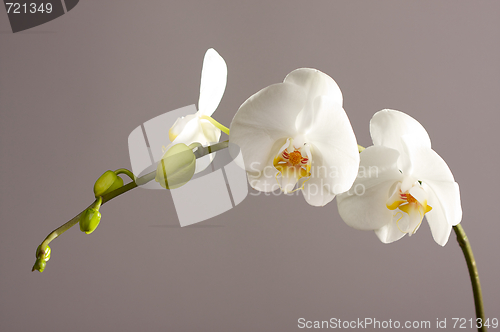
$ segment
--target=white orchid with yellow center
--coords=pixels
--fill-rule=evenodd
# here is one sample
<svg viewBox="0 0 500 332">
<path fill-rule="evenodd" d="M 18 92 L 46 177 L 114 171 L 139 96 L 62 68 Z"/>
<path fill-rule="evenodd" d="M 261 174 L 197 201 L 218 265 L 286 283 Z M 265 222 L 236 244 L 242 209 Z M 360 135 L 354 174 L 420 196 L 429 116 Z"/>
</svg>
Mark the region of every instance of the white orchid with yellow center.
<svg viewBox="0 0 500 332">
<path fill-rule="evenodd" d="M 401 238 L 406 234 L 410 236 L 418 230 L 425 214 L 435 242 L 443 246 L 447 243 L 452 227 L 460 223 L 462 216 L 459 187 L 446 163 L 431 147 L 430 138 L 421 124 L 411 117 L 401 112 L 392 110 L 382 110 L 374 115 L 370 123 L 370 132 L 374 145 L 361 152 L 360 170 L 352 189 L 338 197 L 337 201 L 340 215 L 348 225 L 361 230 L 374 230 L 381 242 L 390 243 Z"/>
<path fill-rule="evenodd" d="M 356 139 L 348 118 L 342 107 L 343 98 L 339 87 L 331 77 L 315 69 L 301 68 L 289 73 L 283 83 L 275 84 L 265 88 L 253 95 L 241 105 L 230 126 L 230 142 L 240 147 L 250 185 L 256 190 L 268 192 L 280 189 L 285 193 L 290 193 L 301 189 L 306 200 L 311 205 L 322 206 L 331 201 L 337 194 L 347 191 L 355 180 L 359 163 L 359 155 Z"/>
<path fill-rule="evenodd" d="M 221 135 L 221 128 L 226 129 L 210 117 L 215 111 L 221 100 L 225 90 L 227 79 L 227 67 L 223 58 L 213 49 L 208 49 L 204 58 L 201 77 L 200 92 L 197 112 L 177 119 L 169 131 L 169 138 L 171 142 L 166 148 L 165 152 L 171 147 L 179 143 L 183 143 L 187 145 L 197 142 L 204 146 L 218 142 Z M 196 172 L 203 170 L 208 166 L 213 158 L 213 154 L 198 159 L 196 162 Z"/>
</svg>

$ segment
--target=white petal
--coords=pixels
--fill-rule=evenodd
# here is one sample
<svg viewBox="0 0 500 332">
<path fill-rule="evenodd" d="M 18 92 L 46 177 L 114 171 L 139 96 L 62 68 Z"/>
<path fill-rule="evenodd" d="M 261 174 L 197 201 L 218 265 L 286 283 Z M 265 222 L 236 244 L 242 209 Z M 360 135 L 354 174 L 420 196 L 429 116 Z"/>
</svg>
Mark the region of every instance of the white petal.
<svg viewBox="0 0 500 332">
<path fill-rule="evenodd" d="M 381 242 L 386 243 L 386 244 L 394 242 L 400 239 L 406 235 L 406 233 L 401 232 L 401 231 L 397 226 L 396 222 L 392 222 L 388 224 L 375 231 L 376 236 L 377 235 Z"/>
<path fill-rule="evenodd" d="M 203 119 L 200 119 L 200 125 L 204 135 L 206 139 L 209 144 L 214 144 L 219 142 L 221 134 L 221 130 L 207 120 Z"/>
<path fill-rule="evenodd" d="M 283 169 L 282 173 L 277 176 L 277 178 L 280 183 L 282 191 L 286 194 L 291 193 L 295 191 L 295 187 L 300 178 L 300 170 L 291 167 L 287 167 Z"/>
<path fill-rule="evenodd" d="M 462 212 L 460 198 L 460 194 L 458 184 L 454 181 L 454 177 L 445 161 L 432 149 L 419 146 L 405 140 L 410 156 L 412 167 L 412 176 L 426 184 L 435 194 L 442 206 L 444 214 L 449 225 L 455 225 L 461 222 L 462 216 Z"/>
<path fill-rule="evenodd" d="M 401 191 L 404 193 L 410 190 L 417 181 L 418 179 L 415 178 L 407 175 L 405 175 L 401 184 Z"/>
<path fill-rule="evenodd" d="M 328 184 L 327 186 L 323 178 L 319 177 L 312 177 L 304 183 L 303 195 L 307 203 L 313 206 L 323 206 L 330 202 L 335 198 L 335 194 L 331 193 L 328 189 Z"/>
<path fill-rule="evenodd" d="M 454 226 L 460 223 L 462 219 L 462 213 L 460 197 L 459 186 L 457 182 L 449 183 L 444 183 L 427 182 L 431 190 L 434 192 L 441 203 L 447 221 L 449 225 Z"/>
<path fill-rule="evenodd" d="M 393 193 L 389 195 L 388 201 L 387 199 L 386 205 L 388 209 L 393 210 L 397 209 L 400 205 L 406 202 L 405 198 L 401 197 L 402 190 L 401 189 L 401 182 L 398 182 L 394 188 L 390 188 L 392 189 L 389 191 Z"/>
<path fill-rule="evenodd" d="M 183 143 L 187 145 L 197 142 L 205 146 L 215 142 L 208 139 L 205 135 L 199 118 L 197 117 L 185 123 L 184 127 L 178 136 L 167 146 L 167 150 L 171 147 L 179 143 Z M 213 159 L 215 154 L 213 153 L 209 155 L 201 157 L 196 160 L 196 168 L 195 173 L 198 173 L 206 169 Z M 220 132 L 219 135 L 220 138 Z"/>
<path fill-rule="evenodd" d="M 390 223 L 393 217 L 393 212 L 387 208 L 386 203 L 394 188 L 398 182 L 402 180 L 403 175 L 398 170 L 396 164 L 399 154 L 396 150 L 380 146 L 373 146 L 364 150 L 360 155 L 361 158 L 358 176 L 351 189 L 347 192 L 337 196 L 337 201 L 339 213 L 342 218 L 348 225 L 357 229 L 366 230 L 376 230 L 381 228 Z"/>
<path fill-rule="evenodd" d="M 198 117 L 194 117 L 187 121 L 185 121 L 189 116 L 182 119 L 178 120 L 174 126 L 176 129 L 177 136 L 170 145 L 174 145 L 179 143 L 183 143 L 189 145 L 194 142 L 198 142 L 204 145 L 207 141 L 204 135 Z M 182 130 L 178 131 L 177 129 L 182 125 Z M 182 122 L 179 121 L 182 120 Z"/>
<path fill-rule="evenodd" d="M 264 192 L 271 192 L 280 189 L 280 186 L 278 182 L 276 177 L 278 170 L 273 166 L 273 162 L 275 155 L 269 153 L 269 156 L 265 162 L 264 161 L 265 166 L 261 168 L 255 167 L 255 164 L 250 163 L 250 167 L 247 173 L 248 181 L 251 187 L 257 190 Z M 286 144 L 284 139 L 276 142 L 272 147 L 273 151 L 278 151 L 283 144 Z"/>
<path fill-rule="evenodd" d="M 211 116 L 218 106 L 224 93 L 227 79 L 227 67 L 223 58 L 213 49 L 208 49 L 205 55 L 202 69 L 199 100 L 198 107 L 200 112 L 204 115 Z"/>
<path fill-rule="evenodd" d="M 277 173 L 272 174 L 276 169 L 271 168 L 267 168 L 265 174 L 264 172 L 260 173 L 253 174 L 251 173 L 247 173 L 248 182 L 253 189 L 263 192 L 272 192 L 277 190 L 281 191 L 280 186 L 276 179 L 275 175 L 273 175 Z"/>
<path fill-rule="evenodd" d="M 442 246 L 446 244 L 449 238 L 452 229 L 452 225 L 448 223 L 443 207 L 439 199 L 436 195 L 433 190 L 426 186 L 427 192 L 429 196 L 428 203 L 432 208 L 432 210 L 426 214 L 426 218 L 430 227 L 432 235 L 436 243 Z"/>
<path fill-rule="evenodd" d="M 424 177 L 426 180 L 439 181 L 454 182 L 454 178 L 452 173 L 445 161 L 433 150 L 429 148 L 419 146 L 410 141 L 405 138 L 404 141 L 412 166 L 412 176 L 417 178 L 421 181 Z"/>
<path fill-rule="evenodd" d="M 330 97 L 333 101 L 342 106 L 343 102 L 342 92 L 336 82 L 328 75 L 318 70 L 309 68 L 301 68 L 293 71 L 286 76 L 284 82 L 297 85 L 303 88 L 306 92 L 307 98 L 310 102 L 313 102 L 315 98 L 322 95 Z"/>
<path fill-rule="evenodd" d="M 401 137 L 406 134 L 410 140 L 421 146 L 429 148 L 431 147 L 430 139 L 424 127 L 417 121 L 408 115 L 398 111 L 386 109 L 375 113 L 370 122 L 370 132 L 374 145 L 379 145 L 389 147 L 397 150 L 402 154 L 404 153 L 404 149 L 402 145 Z"/>
<path fill-rule="evenodd" d="M 329 97 L 320 96 L 316 98 L 314 104 L 315 116 L 313 129 L 305 135 L 306 141 L 313 146 L 312 156 L 313 164 L 326 170 L 323 175 L 323 179 L 326 185 L 328 185 L 331 193 L 338 194 L 347 191 L 352 185 L 358 172 L 359 164 L 359 153 L 356 139 L 347 115 L 340 105 L 336 103 Z"/>
<path fill-rule="evenodd" d="M 302 109 L 305 103 L 305 95 L 301 88 L 295 85 L 286 83 L 280 83 L 265 88 L 253 95 L 242 104 L 234 117 L 230 127 L 230 142 L 240 147 L 247 171 L 256 171 L 261 170 L 266 166 L 271 154 L 273 159 L 281 146 L 285 143 L 286 138 L 292 138 L 298 135 L 295 126 L 295 121 L 297 116 Z M 272 148 L 278 140 L 282 143 L 274 149 Z"/>
<path fill-rule="evenodd" d="M 198 118 L 198 114 L 191 114 L 184 116 L 177 119 L 176 121 L 169 130 L 169 136 L 171 141 L 173 141 L 184 129 L 189 122 L 193 120 L 197 120 Z"/>
<path fill-rule="evenodd" d="M 409 190 L 409 194 L 415 198 L 421 205 L 428 204 L 428 194 L 421 186 L 415 185 Z"/>
</svg>

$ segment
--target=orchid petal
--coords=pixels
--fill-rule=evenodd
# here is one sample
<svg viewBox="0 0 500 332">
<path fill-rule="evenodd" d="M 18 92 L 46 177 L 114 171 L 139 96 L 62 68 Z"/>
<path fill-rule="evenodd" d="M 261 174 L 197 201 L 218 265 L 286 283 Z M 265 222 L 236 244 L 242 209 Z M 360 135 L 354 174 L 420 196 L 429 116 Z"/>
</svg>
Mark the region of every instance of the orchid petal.
<svg viewBox="0 0 500 332">
<path fill-rule="evenodd" d="M 207 138 L 204 133 L 200 119 L 196 116 L 195 118 L 187 122 L 182 130 L 178 136 L 167 146 L 167 150 L 171 147 L 179 143 L 183 143 L 187 145 L 197 142 L 205 146 L 206 146 L 215 142 Z M 214 157 L 215 153 L 196 159 L 196 166 L 195 173 L 198 173 L 204 170 L 212 161 Z M 210 135 L 216 138 L 217 143 L 220 136 L 220 130 L 211 124 L 208 124 L 204 124 L 205 128 L 205 131 L 210 131 L 206 128 L 211 125 L 213 133 Z"/>
<path fill-rule="evenodd" d="M 297 86 L 292 84 L 280 83 L 265 88 L 253 95 L 242 104 L 234 117 L 230 127 L 230 142 L 240 147 L 245 164 L 246 170 L 253 172 L 263 170 L 269 160 L 270 154 L 274 151 L 273 159 L 278 150 L 284 143 L 287 138 L 292 138 L 296 136 L 295 121 L 297 116 L 302 109 L 305 102 L 305 93 Z M 282 142 L 275 150 L 271 150 L 278 140 Z"/>
<path fill-rule="evenodd" d="M 204 119 L 200 119 L 199 121 L 201 129 L 206 140 L 207 144 L 214 144 L 219 142 L 221 134 L 221 130 L 214 125 L 209 121 Z"/>
<path fill-rule="evenodd" d="M 357 142 L 349 120 L 345 112 L 341 106 L 328 97 L 320 96 L 315 99 L 313 108 L 315 109 L 314 130 L 305 135 L 306 139 L 313 147 L 313 163 L 321 157 L 321 166 L 318 162 L 316 165 L 324 168 L 328 174 L 323 178 L 325 185 L 330 186 L 330 192 L 334 194 L 345 192 L 351 187 L 356 177 L 360 159 L 359 155 Z"/>
<path fill-rule="evenodd" d="M 406 235 L 407 233 L 402 232 L 398 227 L 396 221 L 391 221 L 390 223 L 384 226 L 377 230 L 375 230 L 375 233 L 380 240 L 382 242 L 387 244 L 390 243 L 394 242 L 400 239 Z M 408 216 L 405 217 L 408 218 Z"/>
<path fill-rule="evenodd" d="M 428 201 L 428 195 L 426 191 L 420 186 L 414 186 L 409 190 L 409 194 L 417 200 L 420 204 L 424 206 L 427 205 Z"/>
<path fill-rule="evenodd" d="M 411 236 L 413 234 L 417 231 L 421 224 L 424 216 L 426 212 L 427 205 L 424 207 L 417 203 L 409 203 L 399 207 L 399 210 L 405 213 L 399 222 L 398 227 L 402 232 L 407 233 Z M 401 222 L 405 223 L 404 227 Z"/>
<path fill-rule="evenodd" d="M 317 206 L 323 206 L 330 202 L 335 198 L 335 194 L 331 192 L 331 187 L 329 183 L 328 178 L 327 167 L 324 167 L 324 162 L 320 153 L 316 153 L 313 160 L 313 164 L 311 168 L 311 177 L 304 182 L 303 191 L 303 195 L 305 199 L 310 205 Z"/>
<path fill-rule="evenodd" d="M 408 115 L 399 111 L 385 109 L 374 114 L 370 122 L 370 132 L 374 145 L 380 145 L 395 149 L 402 154 L 405 153 L 404 147 L 402 145 L 401 138 L 404 134 L 411 140 L 423 147 L 431 148 L 431 144 L 429 136 L 423 126 L 417 121 Z"/>
<path fill-rule="evenodd" d="M 410 154 L 410 158 L 412 166 L 412 175 L 427 185 L 435 193 L 443 208 L 443 212 L 449 225 L 457 225 L 462 220 L 462 212 L 460 198 L 459 186 L 455 181 L 452 173 L 445 161 L 432 149 L 419 146 L 405 139 L 404 141 Z"/>
<path fill-rule="evenodd" d="M 442 182 L 440 183 L 427 181 L 430 191 L 434 192 L 436 196 L 440 202 L 447 222 L 450 226 L 454 226 L 460 223 L 462 219 L 462 211 L 461 206 L 459 186 L 457 182 L 449 183 Z"/>
<path fill-rule="evenodd" d="M 313 206 L 317 206 L 319 207 L 324 206 L 333 200 L 336 196 L 334 193 L 328 192 L 321 182 L 322 179 L 317 178 L 315 179 L 311 179 L 304 188 L 302 192 L 305 199 L 307 203 Z"/>
<path fill-rule="evenodd" d="M 224 93 L 227 80 L 227 67 L 223 58 L 212 48 L 206 51 L 206 53 L 204 58 L 201 77 L 199 101 L 198 104 L 199 112 L 203 115 L 211 116 L 218 106 Z"/>
<path fill-rule="evenodd" d="M 429 196 L 429 205 L 432 206 L 432 210 L 426 214 L 426 218 L 431 230 L 432 235 L 436 243 L 443 246 L 447 243 L 452 229 L 452 225 L 448 223 L 442 204 L 439 199 L 434 192 L 434 191 L 426 186 Z"/>
<path fill-rule="evenodd" d="M 275 156 L 273 154 L 269 154 L 267 161 L 264 162 L 265 166 L 261 168 L 257 166 L 254 162 L 249 162 L 249 169 L 247 172 L 248 181 L 251 187 L 259 191 L 266 192 L 271 192 L 280 189 L 280 185 L 277 179 L 278 170 L 273 166 L 273 161 Z M 277 141 L 273 146 L 271 151 L 277 151 L 280 147 L 286 143 L 284 139 Z"/>
<path fill-rule="evenodd" d="M 327 96 L 333 99 L 333 101 L 342 106 L 343 102 L 342 92 L 336 82 L 328 75 L 318 70 L 309 68 L 301 68 L 293 71 L 286 76 L 284 82 L 294 84 L 300 86 L 306 93 L 307 99 L 313 102 L 315 98 L 322 95 Z"/>
<path fill-rule="evenodd" d="M 295 168 L 289 167 L 282 167 L 276 166 L 276 167 L 280 173 L 277 177 L 278 182 L 279 181 L 282 191 L 286 194 L 293 192 L 296 185 L 299 181 L 301 176 L 301 171 Z"/>
<path fill-rule="evenodd" d="M 394 213 L 386 207 L 386 202 L 396 186 L 402 179 L 403 175 L 399 171 L 396 165 L 399 154 L 396 150 L 381 146 L 373 146 L 364 150 L 360 155 L 360 164 L 358 176 L 351 189 L 347 192 L 337 196 L 338 212 L 347 225 L 357 229 L 366 230 L 375 230 L 380 229 L 391 222 Z M 380 231 L 388 236 L 385 229 Z"/>
<path fill-rule="evenodd" d="M 190 114 L 185 116 L 184 116 L 177 119 L 169 130 L 169 138 L 171 142 L 173 142 L 177 136 L 181 133 L 188 124 L 191 121 L 198 118 L 198 114 Z"/>
<path fill-rule="evenodd" d="M 401 187 L 401 183 L 398 182 L 392 193 L 388 199 L 386 203 L 386 207 L 390 210 L 394 210 L 396 209 L 402 204 L 406 202 L 406 199 L 402 199 L 401 196 L 402 192 Z"/>
<path fill-rule="evenodd" d="M 195 116 L 188 121 L 185 121 L 185 119 L 191 116 L 188 116 L 183 119 L 182 118 L 178 120 L 176 127 L 179 127 L 179 120 L 183 120 L 182 123 L 183 126 L 182 129 L 171 143 L 170 145 L 174 145 L 179 143 L 183 143 L 189 145 L 194 142 L 198 142 L 202 144 L 206 144 L 206 139 L 200 126 L 199 117 Z"/>
</svg>

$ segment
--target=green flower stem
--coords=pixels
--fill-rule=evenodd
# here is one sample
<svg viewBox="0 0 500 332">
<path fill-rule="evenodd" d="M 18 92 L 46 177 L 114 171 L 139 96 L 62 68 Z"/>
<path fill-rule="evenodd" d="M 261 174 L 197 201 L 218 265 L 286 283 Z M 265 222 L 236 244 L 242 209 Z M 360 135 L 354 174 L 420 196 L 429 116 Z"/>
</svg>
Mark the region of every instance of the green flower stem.
<svg viewBox="0 0 500 332">
<path fill-rule="evenodd" d="M 462 249 L 467 265 L 472 285 L 473 292 L 476 312 L 476 317 L 480 319 L 482 323 L 485 323 L 485 319 L 484 308 L 480 283 L 479 276 L 476 264 L 469 240 L 465 232 L 460 224 L 453 227 L 457 237 L 457 241 Z M 484 332 L 488 329 L 481 324 L 481 326 L 478 331 Z"/>
<path fill-rule="evenodd" d="M 157 171 L 153 171 L 121 187 L 100 197 L 96 198 L 96 200 L 76 216 L 50 233 L 41 244 L 39 250 L 45 250 L 49 244 L 49 243 L 75 225 L 79 223 L 80 218 L 85 211 L 89 208 L 94 208 L 98 205 L 102 205 L 116 197 L 117 197 L 129 191 L 154 179 Z M 228 141 L 224 141 L 207 147 L 198 147 L 195 154 L 197 158 L 223 149 L 228 147 Z M 120 169 L 116 171 L 127 175 L 133 179 L 135 178 L 131 172 L 125 169 Z M 36 270 L 34 265 L 32 270 L 32 271 Z"/>
<path fill-rule="evenodd" d="M 358 145 L 358 152 L 360 153 L 364 150 L 366 149 L 362 146 Z"/>
<path fill-rule="evenodd" d="M 221 124 L 211 117 L 204 115 L 202 115 L 201 118 L 209 121 L 215 126 L 228 135 L 229 135 L 229 129 L 223 125 Z"/>
<path fill-rule="evenodd" d="M 98 199 L 96 199 L 96 200 L 76 216 L 67 222 L 50 233 L 44 240 L 41 244 L 39 250 L 42 251 L 46 251 L 45 250 L 49 244 L 49 243 L 75 225 L 79 223 L 80 218 L 85 211 L 89 208 L 93 207 L 98 203 Z M 32 269 L 32 272 L 35 271 L 35 264 Z"/>
<path fill-rule="evenodd" d="M 114 171 L 114 172 L 116 175 L 123 174 L 127 175 L 133 181 L 137 180 L 136 179 L 133 173 L 127 169 L 121 168 Z"/>
</svg>

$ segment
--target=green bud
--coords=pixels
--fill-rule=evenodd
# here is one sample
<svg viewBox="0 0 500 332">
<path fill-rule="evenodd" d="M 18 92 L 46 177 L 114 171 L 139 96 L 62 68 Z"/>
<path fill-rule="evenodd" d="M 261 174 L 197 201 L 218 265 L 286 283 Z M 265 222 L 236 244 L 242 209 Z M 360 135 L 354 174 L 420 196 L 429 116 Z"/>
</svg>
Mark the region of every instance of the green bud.
<svg viewBox="0 0 500 332">
<path fill-rule="evenodd" d="M 94 186 L 94 191 L 95 197 L 102 196 L 122 186 L 123 186 L 123 179 L 115 174 L 112 170 L 108 170 L 99 177 Z"/>
<path fill-rule="evenodd" d="M 46 261 L 43 259 L 37 259 L 32 269 L 32 271 L 38 270 L 39 272 L 43 272 L 46 266 Z"/>
<path fill-rule="evenodd" d="M 196 164 L 196 157 L 191 148 L 182 142 L 171 147 L 164 155 L 158 164 L 156 174 L 155 181 L 159 183 L 163 188 L 170 189 L 179 188 L 188 182 L 194 175 Z"/>
<path fill-rule="evenodd" d="M 48 261 L 50 258 L 51 252 L 51 248 L 47 245 L 44 251 L 41 250 L 41 245 L 39 245 L 36 252 L 36 257 L 37 259 L 41 259 L 45 261 Z"/>
<path fill-rule="evenodd" d="M 93 208 L 88 208 L 83 214 L 80 219 L 79 221 L 80 229 L 81 231 L 87 233 L 85 234 L 90 234 L 96 229 L 100 222 L 101 217 L 101 213 L 97 209 Z"/>
</svg>

